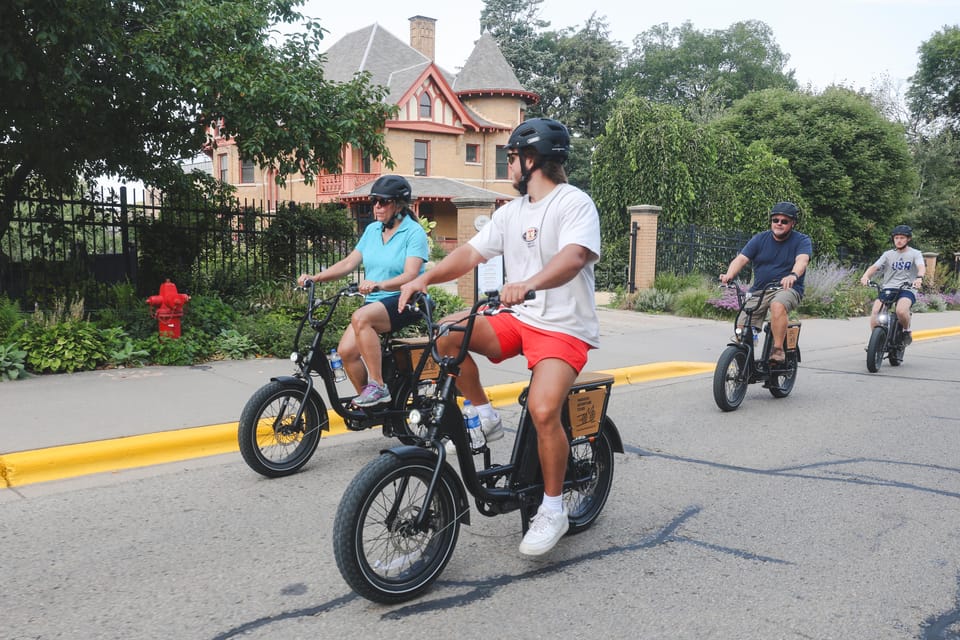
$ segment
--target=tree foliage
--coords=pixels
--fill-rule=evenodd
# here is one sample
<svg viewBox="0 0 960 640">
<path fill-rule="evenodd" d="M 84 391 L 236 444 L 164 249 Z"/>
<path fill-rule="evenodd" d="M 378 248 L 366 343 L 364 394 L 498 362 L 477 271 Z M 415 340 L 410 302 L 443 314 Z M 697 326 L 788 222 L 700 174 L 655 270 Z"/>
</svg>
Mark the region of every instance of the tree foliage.
<svg viewBox="0 0 960 640">
<path fill-rule="evenodd" d="M 917 180 L 902 126 L 886 120 L 866 97 L 843 88 L 832 87 L 817 95 L 775 89 L 752 93 L 737 102 L 711 126 L 734 135 L 744 144 L 761 141 L 778 156 L 785 158 L 802 187 L 802 196 L 808 207 L 805 213 L 816 218 L 827 236 L 855 253 L 871 255 L 886 247 L 888 228 L 905 216 Z"/>
<path fill-rule="evenodd" d="M 693 224 L 726 230 L 757 231 L 766 225 L 766 211 L 777 201 L 787 199 L 803 204 L 799 184 L 791 173 L 785 160 L 776 156 L 760 141 L 745 147 L 736 138 L 685 118 L 678 107 L 656 103 L 636 96 L 628 96 L 617 104 L 608 122 L 606 133 L 597 139 L 593 162 L 592 193 L 600 213 L 606 259 L 615 265 L 625 259 L 629 224 L 628 206 L 650 204 L 661 207 L 660 224 L 671 227 Z"/>
<path fill-rule="evenodd" d="M 946 26 L 920 45 L 917 71 L 911 78 L 911 85 L 906 94 L 913 113 L 928 121 L 942 119 L 954 129 L 960 129 L 960 26 Z"/>
<path fill-rule="evenodd" d="M 666 22 L 653 27 L 634 38 L 634 48 L 629 56 L 622 88 L 653 100 L 679 106 L 692 116 L 703 119 L 729 106 L 736 100 L 751 92 L 769 88 L 795 89 L 794 72 L 784 70 L 789 57 L 780 49 L 769 26 L 761 21 L 736 22 L 726 29 L 699 31 L 689 21 L 672 30 Z"/>
<path fill-rule="evenodd" d="M 302 0 L 168 0 L 164 2 L 136 2 L 132 0 L 77 0 L 68 4 L 52 0 L 7 0 L 0 9 L 0 121 L 4 143 L 0 149 L 0 171 L 5 206 L 0 207 L 0 236 L 6 230 L 13 200 L 33 178 L 50 187 L 71 187 L 79 178 L 113 174 L 163 187 L 183 176 L 177 164 L 210 144 L 209 125 L 218 124 L 222 135 L 235 139 L 242 157 L 276 169 L 278 181 L 297 171 L 309 180 L 321 170 L 338 171 L 342 144 L 350 143 L 375 156 L 388 156 L 381 129 L 392 110 L 382 102 L 383 91 L 361 76 L 346 84 L 325 81 L 318 47 L 324 31 L 312 21 L 301 32 L 274 45 L 274 25 L 300 20 L 294 9 Z"/>
</svg>

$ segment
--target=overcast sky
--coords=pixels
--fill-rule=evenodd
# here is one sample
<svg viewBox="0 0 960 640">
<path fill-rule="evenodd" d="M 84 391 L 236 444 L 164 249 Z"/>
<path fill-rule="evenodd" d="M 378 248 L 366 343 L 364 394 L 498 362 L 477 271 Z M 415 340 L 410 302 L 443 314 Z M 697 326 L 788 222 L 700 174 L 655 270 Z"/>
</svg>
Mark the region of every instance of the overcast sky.
<svg viewBox="0 0 960 640">
<path fill-rule="evenodd" d="M 960 0 L 804 0 L 788 2 L 781 0 L 674 0 L 651 2 L 615 0 L 544 0 L 540 6 L 540 18 L 550 21 L 550 30 L 582 26 L 593 10 L 611 26 L 611 39 L 630 47 L 634 36 L 661 22 L 676 27 L 689 20 L 697 30 L 725 29 L 737 21 L 756 19 L 771 26 L 776 42 L 789 57 L 788 65 L 802 87 L 810 84 L 818 90 L 833 83 L 869 89 L 875 79 L 887 74 L 896 81 L 904 81 L 916 71 L 918 46 L 943 26 L 960 24 Z M 319 19 L 329 33 L 322 48 L 326 49 L 342 36 L 376 22 L 405 42 L 409 41 L 409 17 L 421 15 L 437 19 L 437 63 L 453 73 L 466 61 L 478 36 L 482 0 L 416 0 L 407 3 L 394 0 L 369 0 L 357 5 L 326 0 L 306 0 L 299 12 Z"/>
</svg>

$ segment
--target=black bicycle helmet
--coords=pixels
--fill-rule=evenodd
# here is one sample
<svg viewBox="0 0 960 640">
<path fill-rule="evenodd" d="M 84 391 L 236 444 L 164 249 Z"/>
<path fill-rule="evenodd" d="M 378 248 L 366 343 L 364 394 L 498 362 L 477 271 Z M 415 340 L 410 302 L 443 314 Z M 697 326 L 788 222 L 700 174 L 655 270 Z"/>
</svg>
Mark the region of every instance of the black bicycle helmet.
<svg viewBox="0 0 960 640">
<path fill-rule="evenodd" d="M 383 175 L 375 181 L 370 192 L 370 197 L 378 197 L 405 202 L 409 202 L 412 196 L 412 191 L 411 186 L 407 180 L 401 176 L 397 175 Z"/>
<path fill-rule="evenodd" d="M 568 158 L 570 145 L 570 137 L 567 129 L 561 122 L 547 118 L 534 118 L 523 122 L 515 128 L 510 137 L 506 148 L 519 151 L 524 148 L 533 147 L 539 155 L 545 159 L 555 160 L 562 163 Z"/>
<path fill-rule="evenodd" d="M 901 224 L 894 227 L 891 232 L 891 237 L 898 235 L 903 235 L 912 238 L 912 229 L 910 226 Z"/>
<path fill-rule="evenodd" d="M 771 210 L 769 216 L 778 215 L 784 215 L 795 221 L 798 219 L 799 210 L 795 204 L 791 202 L 786 201 L 780 202 L 774 205 Z"/>
</svg>

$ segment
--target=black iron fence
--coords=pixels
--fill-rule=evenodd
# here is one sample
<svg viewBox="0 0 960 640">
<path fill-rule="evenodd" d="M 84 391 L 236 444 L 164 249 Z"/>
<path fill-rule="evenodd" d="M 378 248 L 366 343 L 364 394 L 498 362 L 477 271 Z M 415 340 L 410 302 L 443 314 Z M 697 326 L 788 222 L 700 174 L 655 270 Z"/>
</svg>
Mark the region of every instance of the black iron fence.
<svg viewBox="0 0 960 640">
<path fill-rule="evenodd" d="M 172 204 L 157 197 L 128 198 L 127 189 L 121 188 L 118 192 L 93 194 L 80 198 L 22 198 L 16 206 L 10 225 L 0 240 L 0 292 L 32 308 L 35 303 L 48 304 L 51 296 L 83 294 L 89 307 L 97 307 L 97 293 L 107 285 L 129 281 L 140 295 L 154 294 L 168 277 L 184 292 L 231 292 L 271 278 L 292 277 L 301 272 L 313 272 L 342 258 L 351 251 L 356 241 L 356 224 L 349 224 L 349 233 L 319 238 L 316 233 L 298 235 L 296 225 L 283 224 L 283 216 L 291 213 L 298 205 L 248 202 L 218 206 L 206 204 Z"/>
<path fill-rule="evenodd" d="M 740 232 L 727 232 L 691 225 L 685 227 L 671 228 L 657 228 L 657 247 L 656 268 L 658 273 L 665 272 L 678 274 L 701 273 L 718 275 L 726 270 L 729 263 L 739 252 L 750 238 L 752 234 Z M 750 275 L 745 272 L 742 277 Z"/>
</svg>

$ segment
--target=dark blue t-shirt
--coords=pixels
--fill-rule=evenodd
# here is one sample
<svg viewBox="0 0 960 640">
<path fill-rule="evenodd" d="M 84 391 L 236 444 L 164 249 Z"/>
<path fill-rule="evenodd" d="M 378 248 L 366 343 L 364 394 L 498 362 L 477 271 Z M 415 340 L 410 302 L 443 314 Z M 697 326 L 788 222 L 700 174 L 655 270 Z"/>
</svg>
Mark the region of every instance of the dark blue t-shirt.
<svg viewBox="0 0 960 640">
<path fill-rule="evenodd" d="M 754 272 L 754 279 L 751 291 L 761 290 L 767 285 L 779 281 L 792 272 L 797 256 L 801 254 L 812 256 L 812 243 L 810 237 L 793 230 L 783 242 L 776 241 L 771 230 L 767 230 L 752 237 L 740 253 L 750 259 Z M 805 273 L 796 282 L 793 287 L 799 295 L 803 296 Z"/>
</svg>

